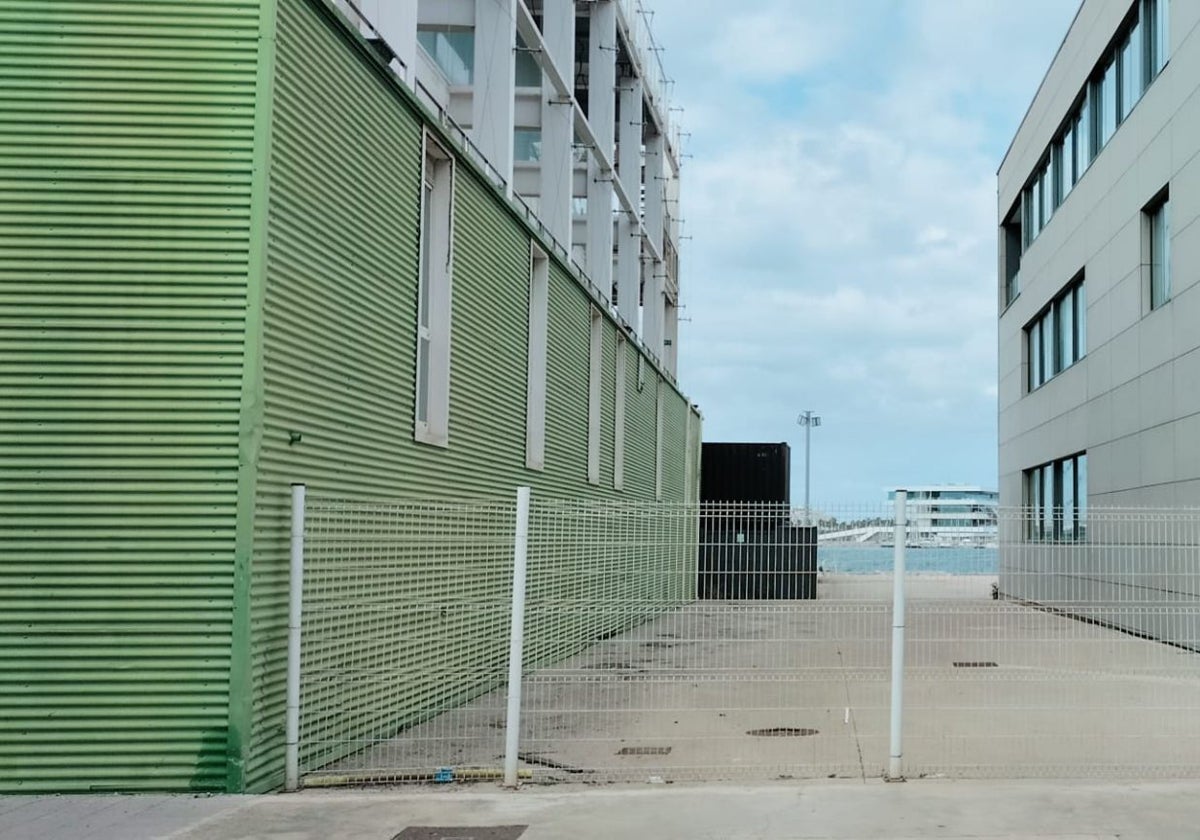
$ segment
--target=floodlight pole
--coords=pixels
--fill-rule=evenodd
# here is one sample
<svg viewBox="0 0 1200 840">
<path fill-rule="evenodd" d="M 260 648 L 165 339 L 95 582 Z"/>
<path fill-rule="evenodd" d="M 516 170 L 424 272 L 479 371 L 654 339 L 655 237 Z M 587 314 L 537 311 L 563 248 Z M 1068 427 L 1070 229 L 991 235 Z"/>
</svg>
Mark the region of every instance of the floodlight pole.
<svg viewBox="0 0 1200 840">
<path fill-rule="evenodd" d="M 811 451 L 810 440 L 812 427 L 821 425 L 821 418 L 809 410 L 805 410 L 797 419 L 798 424 L 805 428 L 805 489 L 804 504 L 806 524 L 811 526 L 810 489 L 810 455 Z"/>
</svg>

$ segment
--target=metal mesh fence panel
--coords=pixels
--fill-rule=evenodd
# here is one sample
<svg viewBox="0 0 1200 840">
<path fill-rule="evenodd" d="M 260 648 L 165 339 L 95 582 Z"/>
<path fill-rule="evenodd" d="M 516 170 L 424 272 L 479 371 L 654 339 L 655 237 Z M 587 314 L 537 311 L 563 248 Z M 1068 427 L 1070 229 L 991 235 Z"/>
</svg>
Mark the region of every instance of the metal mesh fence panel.
<svg viewBox="0 0 1200 840">
<path fill-rule="evenodd" d="M 895 536 L 892 504 L 846 506 L 807 512 L 770 504 L 694 504 L 538 499 L 530 509 L 519 752 L 522 779 L 543 782 L 661 781 L 882 775 L 888 766 Z M 915 516 L 902 536 L 906 573 L 903 766 L 906 776 L 1106 777 L 1200 776 L 1200 511 L 1090 510 L 1066 524 L 1041 511 L 1003 509 L 963 528 L 938 528 Z M 515 511 L 512 502 L 318 503 L 310 506 L 305 584 L 301 758 L 308 782 L 497 779 L 503 761 Z"/>
<path fill-rule="evenodd" d="M 429 781 L 449 778 L 497 778 L 498 759 L 503 747 L 503 694 L 493 691 L 506 681 L 515 505 L 509 502 L 332 502 L 311 502 L 307 513 L 302 660 L 300 763 L 308 785 L 340 781 Z"/>
</svg>

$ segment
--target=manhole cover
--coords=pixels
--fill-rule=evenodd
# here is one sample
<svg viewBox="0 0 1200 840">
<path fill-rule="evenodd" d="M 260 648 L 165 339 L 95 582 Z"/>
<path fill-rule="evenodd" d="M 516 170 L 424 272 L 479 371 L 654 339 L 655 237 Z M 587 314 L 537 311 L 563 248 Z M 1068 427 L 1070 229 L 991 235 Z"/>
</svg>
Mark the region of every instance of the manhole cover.
<svg viewBox="0 0 1200 840">
<path fill-rule="evenodd" d="M 393 840 L 518 840 L 528 826 L 473 826 L 439 827 L 414 826 L 406 828 L 394 837 Z"/>
<path fill-rule="evenodd" d="M 959 668 L 993 668 L 998 667 L 997 663 L 993 661 L 955 661 L 952 667 Z"/>
<path fill-rule="evenodd" d="M 811 728 L 781 727 L 750 730 L 746 734 L 761 737 L 793 737 L 810 736 L 818 734 L 818 730 Z"/>
<path fill-rule="evenodd" d="M 672 748 L 669 746 L 664 747 L 658 746 L 644 746 L 642 747 L 623 747 L 616 754 L 628 756 L 635 755 L 666 755 L 670 754 Z"/>
</svg>

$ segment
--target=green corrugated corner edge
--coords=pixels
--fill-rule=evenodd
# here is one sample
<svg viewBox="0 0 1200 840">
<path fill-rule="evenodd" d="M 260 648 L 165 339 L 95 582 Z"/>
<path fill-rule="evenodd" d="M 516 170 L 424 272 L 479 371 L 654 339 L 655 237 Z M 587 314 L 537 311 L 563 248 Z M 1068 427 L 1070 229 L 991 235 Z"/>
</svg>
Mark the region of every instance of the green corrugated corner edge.
<svg viewBox="0 0 1200 840">
<path fill-rule="evenodd" d="M 251 190 L 250 225 L 242 383 L 240 397 L 235 551 L 226 770 L 226 791 L 243 792 L 246 787 L 246 767 L 249 756 L 252 721 L 251 631 L 250 624 L 252 559 L 254 535 L 254 518 L 258 464 L 264 421 L 263 390 L 263 317 L 266 271 L 266 241 L 277 26 L 277 0 L 259 0 L 259 48 L 255 95 L 254 141 Z"/>
</svg>

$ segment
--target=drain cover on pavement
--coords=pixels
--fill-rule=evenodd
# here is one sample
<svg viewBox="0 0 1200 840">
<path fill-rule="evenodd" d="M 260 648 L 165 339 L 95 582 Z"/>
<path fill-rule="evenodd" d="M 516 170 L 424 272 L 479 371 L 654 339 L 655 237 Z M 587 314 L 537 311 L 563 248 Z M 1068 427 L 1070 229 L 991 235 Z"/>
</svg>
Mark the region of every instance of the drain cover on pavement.
<svg viewBox="0 0 1200 840">
<path fill-rule="evenodd" d="M 623 747 L 617 753 L 617 755 L 666 755 L 670 754 L 672 748 L 669 746 L 664 747 L 656 746 L 644 746 L 640 747 Z"/>
<path fill-rule="evenodd" d="M 529 826 L 473 826 L 439 827 L 414 826 L 406 828 L 393 838 L 393 840 L 517 840 Z"/>
<path fill-rule="evenodd" d="M 747 734 L 752 736 L 769 737 L 791 737 L 810 736 L 818 734 L 818 730 L 811 728 L 779 727 L 760 729 L 747 731 Z"/>
<path fill-rule="evenodd" d="M 992 668 L 999 667 L 997 663 L 993 661 L 955 661 L 952 667 L 961 668 Z"/>
</svg>

